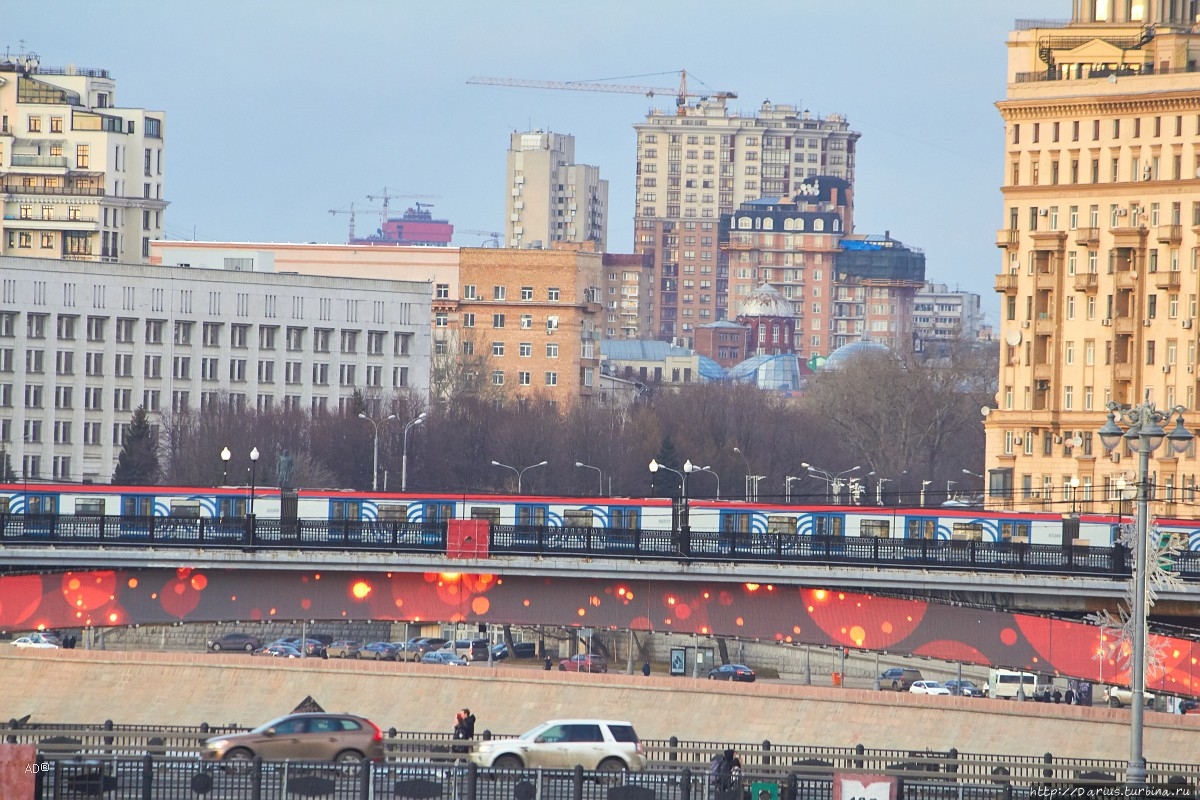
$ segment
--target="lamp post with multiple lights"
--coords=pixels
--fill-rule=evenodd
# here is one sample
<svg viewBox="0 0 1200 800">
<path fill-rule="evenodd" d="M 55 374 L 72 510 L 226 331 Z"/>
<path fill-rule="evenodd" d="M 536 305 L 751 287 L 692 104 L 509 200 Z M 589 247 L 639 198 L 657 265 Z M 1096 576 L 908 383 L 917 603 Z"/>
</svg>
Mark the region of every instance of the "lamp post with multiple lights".
<svg viewBox="0 0 1200 800">
<path fill-rule="evenodd" d="M 785 503 L 791 503 L 791 484 L 795 481 L 800 480 L 805 476 L 785 476 L 784 482 L 785 494 Z"/>
<path fill-rule="evenodd" d="M 716 499 L 720 499 L 720 479 L 718 474 L 713 470 L 711 466 L 704 466 L 702 467 L 694 465 L 689 460 L 684 463 L 684 469 L 686 473 L 706 472 L 713 474 L 716 479 Z"/>
<path fill-rule="evenodd" d="M 686 541 L 690 538 L 690 526 L 687 491 L 687 471 L 680 471 L 664 465 L 652 459 L 648 466 L 650 472 L 654 474 L 661 470 L 665 470 L 673 473 L 680 477 L 681 483 L 681 496 L 679 518 L 679 525 L 683 535 L 680 550 L 685 555 L 690 555 L 690 542 Z M 685 463 L 690 464 L 690 460 Z"/>
<path fill-rule="evenodd" d="M 379 442 L 379 423 L 364 413 L 359 413 L 358 418 L 371 422 L 374 430 L 373 467 L 372 492 L 378 492 L 378 464 Z M 381 421 L 384 422 L 396 419 L 396 414 L 390 414 Z"/>
<path fill-rule="evenodd" d="M 518 477 L 517 493 L 521 495 L 522 487 L 522 480 L 524 472 L 530 469 L 547 465 L 548 461 L 544 460 L 538 463 L 530 465 L 520 469 L 492 460 L 491 465 L 508 469 L 514 472 Z"/>
<path fill-rule="evenodd" d="M 427 412 L 422 411 L 418 416 L 406 423 L 403 433 L 402 466 L 401 481 L 401 491 L 405 492 L 407 488 L 407 452 L 408 434 L 412 428 L 423 423 L 427 416 Z"/>
<path fill-rule="evenodd" d="M 1133 553 L 1133 607 L 1130 611 L 1132 625 L 1131 686 L 1130 719 L 1131 723 L 1130 754 L 1126 775 L 1127 784 L 1145 785 L 1147 776 L 1143 747 L 1147 644 L 1148 591 L 1147 587 L 1149 502 L 1151 493 L 1149 466 L 1150 454 L 1167 439 L 1174 454 L 1185 452 L 1195 438 L 1185 426 L 1182 405 L 1159 411 L 1151 402 L 1129 407 L 1109 401 L 1107 422 L 1097 431 L 1102 443 L 1110 452 L 1123 442 L 1137 450 L 1138 457 L 1136 518 Z M 1170 424 L 1173 418 L 1176 425 L 1169 434 L 1165 433 L 1163 423 Z M 1127 430 L 1116 423 L 1118 418 L 1129 426 Z"/>
<path fill-rule="evenodd" d="M 829 494 L 835 503 L 840 503 L 840 493 L 842 485 L 842 478 L 860 469 L 860 465 L 857 465 L 847 470 L 834 474 L 817 468 L 806 462 L 802 462 L 801 466 L 805 468 L 810 474 L 823 478 L 827 483 L 829 487 Z"/>
</svg>

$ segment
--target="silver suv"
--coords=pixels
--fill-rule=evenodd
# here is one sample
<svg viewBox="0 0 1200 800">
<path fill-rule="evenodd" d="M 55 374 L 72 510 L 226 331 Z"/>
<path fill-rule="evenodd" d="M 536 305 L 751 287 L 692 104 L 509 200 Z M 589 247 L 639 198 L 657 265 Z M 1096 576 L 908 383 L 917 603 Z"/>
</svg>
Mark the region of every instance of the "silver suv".
<svg viewBox="0 0 1200 800">
<path fill-rule="evenodd" d="M 612 771 L 643 770 L 646 765 L 645 749 L 630 722 L 588 719 L 550 720 L 514 739 L 485 741 L 476 744 L 469 757 L 476 765 L 501 769 L 545 768 L 568 769 L 580 764 L 586 770 Z"/>
<path fill-rule="evenodd" d="M 913 683 L 924 680 L 921 670 L 914 668 L 904 668 L 896 667 L 884 671 L 879 678 L 880 688 L 884 690 L 909 691 Z"/>
</svg>

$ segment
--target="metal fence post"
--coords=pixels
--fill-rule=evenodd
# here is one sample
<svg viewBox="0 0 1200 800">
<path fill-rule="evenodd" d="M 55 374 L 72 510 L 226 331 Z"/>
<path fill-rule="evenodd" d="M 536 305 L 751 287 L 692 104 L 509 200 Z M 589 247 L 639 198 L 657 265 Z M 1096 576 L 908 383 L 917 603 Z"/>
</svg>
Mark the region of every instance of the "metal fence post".
<svg viewBox="0 0 1200 800">
<path fill-rule="evenodd" d="M 154 759 L 150 753 L 146 753 L 143 757 L 141 784 L 141 800 L 153 800 L 153 795 Z"/>
<path fill-rule="evenodd" d="M 864 762 L 862 757 L 865 753 L 865 748 L 863 744 L 860 743 L 855 745 L 854 751 L 857 757 L 855 758 L 854 763 L 856 769 L 862 769 Z"/>
<path fill-rule="evenodd" d="M 250 796 L 251 800 L 262 800 L 262 769 L 263 765 L 261 757 L 255 756 L 251 764 Z"/>
<path fill-rule="evenodd" d="M 764 753 L 761 761 L 764 766 L 769 766 L 772 762 L 772 758 L 769 753 L 771 749 L 771 744 L 770 740 L 764 740 L 762 743 L 762 749 Z"/>
<path fill-rule="evenodd" d="M 677 736 L 672 736 L 668 739 L 670 750 L 668 754 L 668 761 L 673 762 L 677 761 L 678 759 L 677 749 L 679 744 L 679 740 Z"/>
<path fill-rule="evenodd" d="M 582 766 L 577 764 L 574 769 L 572 777 L 572 800 L 583 800 L 583 783 L 584 771 Z"/>
<path fill-rule="evenodd" d="M 374 764 L 371 760 L 365 759 L 360 762 L 361 767 L 360 778 L 360 796 L 361 800 L 371 800 L 372 796 Z"/>
<path fill-rule="evenodd" d="M 680 800 L 691 800 L 692 786 L 692 773 L 690 769 L 686 767 L 682 770 L 680 786 Z"/>
<path fill-rule="evenodd" d="M 473 762 L 468 762 L 467 767 L 465 795 L 466 793 L 466 800 L 476 800 L 478 792 L 477 788 L 478 778 L 478 765 Z"/>
</svg>

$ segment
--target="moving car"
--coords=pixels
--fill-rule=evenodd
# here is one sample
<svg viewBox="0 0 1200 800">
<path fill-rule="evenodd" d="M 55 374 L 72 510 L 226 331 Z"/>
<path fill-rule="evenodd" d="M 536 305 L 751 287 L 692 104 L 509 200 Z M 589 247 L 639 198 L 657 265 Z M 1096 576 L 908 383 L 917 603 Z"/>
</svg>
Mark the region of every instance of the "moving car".
<svg viewBox="0 0 1200 800">
<path fill-rule="evenodd" d="M 943 685 L 948 689 L 952 695 L 968 697 L 980 697 L 984 696 L 983 690 L 971 681 L 964 679 L 962 680 L 953 680 L 945 681 Z"/>
<path fill-rule="evenodd" d="M 344 762 L 383 759 L 383 738 L 381 729 L 365 718 L 350 714 L 300 713 L 286 715 L 245 733 L 228 734 L 207 739 L 202 747 L 201 758 L 208 761 L 247 762 L 257 756 L 266 761 L 297 759 Z"/>
<path fill-rule="evenodd" d="M 58 649 L 59 645 L 49 641 L 35 634 L 32 636 L 21 637 L 13 641 L 11 645 L 22 649 L 29 648 L 52 649 Z"/>
<path fill-rule="evenodd" d="M 426 664 L 439 664 L 453 666 L 469 666 L 469 662 L 464 658 L 450 651 L 442 650 L 429 652 L 422 656 L 421 663 Z"/>
<path fill-rule="evenodd" d="M 360 653 L 361 643 L 353 640 L 336 640 L 327 645 L 326 652 L 329 658 L 337 657 L 342 658 L 360 658 Z"/>
<path fill-rule="evenodd" d="M 513 646 L 516 659 L 531 658 L 536 657 L 536 645 L 532 642 L 515 642 Z M 507 646 L 502 643 L 491 646 L 492 661 L 508 659 L 510 656 Z M 487 656 L 485 653 L 482 660 L 487 660 Z"/>
<path fill-rule="evenodd" d="M 1132 690 L 1126 687 L 1108 686 L 1104 692 L 1104 700 L 1111 708 L 1120 708 L 1132 704 Z M 1143 706 L 1148 707 L 1152 706 L 1156 699 L 1155 695 L 1149 692 L 1144 692 L 1143 697 Z"/>
<path fill-rule="evenodd" d="M 908 691 L 913 694 L 942 695 L 949 696 L 951 693 L 949 689 L 938 681 L 926 680 L 913 681 Z"/>
<path fill-rule="evenodd" d="M 741 682 L 754 682 L 756 678 L 755 672 L 750 668 L 740 664 L 723 664 L 710 671 L 708 676 L 710 680 L 721 680 Z"/>
<path fill-rule="evenodd" d="M 585 770 L 615 771 L 642 770 L 646 765 L 645 749 L 630 722 L 586 719 L 548 721 L 514 739 L 489 740 L 476 744 L 469 755 L 470 760 L 480 766 L 514 770 L 528 768 L 568 769 L 580 764 Z"/>
<path fill-rule="evenodd" d="M 367 644 L 360 648 L 358 657 L 363 658 L 368 658 L 376 660 L 398 660 L 397 655 L 398 649 L 394 643 L 379 641 Z"/>
<path fill-rule="evenodd" d="M 559 671 L 595 672 L 602 673 L 608 673 L 608 662 L 603 656 L 592 654 L 579 654 L 559 662 Z"/>
<path fill-rule="evenodd" d="M 476 647 L 483 648 L 485 653 L 489 644 L 487 640 L 483 639 L 474 639 L 470 640 L 456 640 L 446 642 L 440 649 L 466 658 L 470 658 Z"/>
<path fill-rule="evenodd" d="M 228 632 L 208 642 L 208 648 L 214 652 L 219 652 L 225 650 L 239 650 L 251 653 L 261 648 L 263 644 L 259 638 L 250 634 L 238 632 Z"/>
<path fill-rule="evenodd" d="M 908 691 L 914 682 L 923 680 L 923 676 L 920 670 L 915 668 L 902 668 L 898 667 L 885 670 L 880 676 L 879 680 L 881 689 L 897 691 Z"/>
<path fill-rule="evenodd" d="M 301 658 L 302 654 L 300 650 L 290 645 L 284 644 L 271 644 L 257 650 L 253 654 L 273 657 L 290 658 Z"/>
</svg>

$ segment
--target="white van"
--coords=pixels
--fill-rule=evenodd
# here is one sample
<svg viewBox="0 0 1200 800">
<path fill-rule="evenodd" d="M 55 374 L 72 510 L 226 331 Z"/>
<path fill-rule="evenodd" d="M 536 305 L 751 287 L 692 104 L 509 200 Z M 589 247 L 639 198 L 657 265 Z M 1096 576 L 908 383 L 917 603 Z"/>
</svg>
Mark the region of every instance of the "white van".
<svg viewBox="0 0 1200 800">
<path fill-rule="evenodd" d="M 1016 699 L 1019 690 L 1023 687 L 1024 695 L 1027 699 L 1033 699 L 1038 685 L 1037 675 L 1033 673 L 1014 671 L 1003 669 L 990 669 L 987 684 L 983 687 L 984 695 L 991 698 L 1008 699 Z"/>
</svg>

